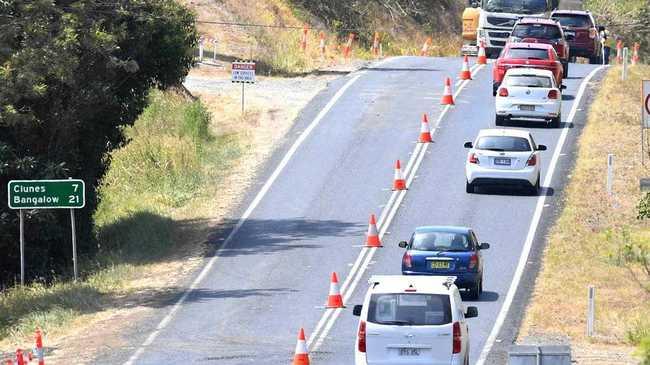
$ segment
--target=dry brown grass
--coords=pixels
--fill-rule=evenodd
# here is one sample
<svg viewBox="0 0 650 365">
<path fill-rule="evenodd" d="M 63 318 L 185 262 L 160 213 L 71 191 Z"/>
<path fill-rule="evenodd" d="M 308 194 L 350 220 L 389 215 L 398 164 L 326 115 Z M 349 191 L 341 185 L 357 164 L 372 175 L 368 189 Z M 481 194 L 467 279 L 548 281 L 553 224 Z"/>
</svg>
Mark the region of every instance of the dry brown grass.
<svg viewBox="0 0 650 365">
<path fill-rule="evenodd" d="M 650 66 L 632 68 L 628 81 L 620 82 L 620 67 L 613 67 L 607 74 L 589 113 L 588 122 L 580 139 L 576 166 L 566 190 L 563 210 L 555 226 L 550 233 L 541 271 L 537 279 L 532 301 L 527 311 L 519 338 L 540 334 L 561 334 L 569 336 L 581 364 L 636 363 L 629 355 L 633 350 L 628 335 L 650 311 L 650 292 L 644 289 L 650 282 L 635 268 L 627 268 L 617 264 L 613 258 L 621 242 L 619 233 L 628 229 L 633 239 L 649 239 L 650 225 L 636 219 L 636 205 L 640 199 L 639 178 L 649 175 L 650 169 L 641 165 L 639 101 L 640 80 L 650 78 Z M 590 339 L 586 337 L 587 286 L 591 284 L 596 286 L 596 336 Z M 615 154 L 614 193 L 611 198 L 606 191 L 606 160 L 608 152 Z"/>
</svg>

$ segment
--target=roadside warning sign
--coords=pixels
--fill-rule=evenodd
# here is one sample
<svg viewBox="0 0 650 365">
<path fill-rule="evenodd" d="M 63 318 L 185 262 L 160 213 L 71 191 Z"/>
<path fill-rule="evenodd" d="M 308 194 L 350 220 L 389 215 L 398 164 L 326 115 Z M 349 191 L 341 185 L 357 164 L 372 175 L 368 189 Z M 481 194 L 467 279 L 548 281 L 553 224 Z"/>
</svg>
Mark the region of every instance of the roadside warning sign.
<svg viewBox="0 0 650 365">
<path fill-rule="evenodd" d="M 650 80 L 643 80 L 642 83 L 642 121 L 644 128 L 650 128 Z"/>
<path fill-rule="evenodd" d="M 231 78 L 232 83 L 255 83 L 255 70 L 256 66 L 255 62 L 249 61 L 237 61 L 232 63 L 231 70 L 232 68 Z"/>
</svg>

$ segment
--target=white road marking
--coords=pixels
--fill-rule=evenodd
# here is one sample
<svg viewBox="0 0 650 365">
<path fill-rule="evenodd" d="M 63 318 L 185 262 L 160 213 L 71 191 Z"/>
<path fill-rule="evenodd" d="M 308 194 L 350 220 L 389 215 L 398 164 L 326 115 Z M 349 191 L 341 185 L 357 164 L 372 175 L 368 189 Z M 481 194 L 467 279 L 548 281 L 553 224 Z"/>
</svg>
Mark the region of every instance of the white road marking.
<svg viewBox="0 0 650 365">
<path fill-rule="evenodd" d="M 502 327 L 513 300 L 518 287 L 530 253 L 537 228 L 539 223 L 546 198 L 546 194 L 540 194 L 537 203 L 521 255 L 512 281 L 503 304 L 490 334 L 477 361 L 476 365 L 483 365 L 496 340 L 498 334 Z M 572 124 L 587 85 L 591 79 L 604 66 L 600 66 L 589 73 L 582 83 L 577 94 L 571 111 L 561 134 L 546 175 L 543 184 L 546 190 L 551 184 L 553 175 L 562 149 L 568 134 L 568 125 Z"/>
<path fill-rule="evenodd" d="M 341 289 L 344 303 L 346 303 L 354 292 L 360 280 L 367 269 L 377 249 L 372 249 L 364 248 L 359 255 L 355 264 L 348 275 Z M 311 335 L 307 344 L 311 351 L 317 351 L 324 341 L 342 311 L 341 309 L 328 309 L 323 315 Z M 380 240 L 382 239 L 402 203 L 407 191 L 395 191 L 391 196 L 377 223 L 379 231 Z M 407 186 L 410 186 L 425 155 L 429 144 L 417 144 L 413 153 L 404 172 L 407 180 Z M 437 120 L 433 130 L 437 129 L 438 125 L 451 108 L 453 106 L 447 105 L 442 112 Z M 469 79 L 461 82 L 456 92 L 453 96 L 456 99 L 465 86 L 471 81 Z M 473 76 L 482 69 L 482 65 L 473 65 L 471 71 Z M 357 266 L 362 261 L 364 262 Z"/>
<path fill-rule="evenodd" d="M 196 289 L 200 283 L 207 275 L 219 257 L 219 253 L 227 247 L 260 202 L 301 145 L 320 122 L 352 84 L 354 84 L 364 73 L 363 71 L 358 73 L 344 84 L 335 94 L 310 124 L 300 135 L 287 152 L 279 164 L 257 194 L 224 242 L 216 251 L 213 257 L 211 258 L 181 297 L 174 305 L 170 311 L 161 321 L 156 328 L 139 347 L 124 365 L 133 365 L 149 345 L 151 345 L 160 333 L 170 322 L 187 299 L 190 293 Z"/>
</svg>

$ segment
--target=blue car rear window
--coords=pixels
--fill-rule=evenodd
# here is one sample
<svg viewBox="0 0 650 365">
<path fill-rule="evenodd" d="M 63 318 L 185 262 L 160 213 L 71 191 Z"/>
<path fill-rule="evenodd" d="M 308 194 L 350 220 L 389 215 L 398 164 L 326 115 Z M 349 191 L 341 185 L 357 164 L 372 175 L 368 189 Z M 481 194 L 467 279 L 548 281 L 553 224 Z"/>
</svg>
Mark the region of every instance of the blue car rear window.
<svg viewBox="0 0 650 365">
<path fill-rule="evenodd" d="M 473 246 L 470 240 L 466 233 L 442 232 L 417 232 L 411 239 L 410 248 L 415 250 L 430 251 L 466 251 L 473 250 Z"/>
</svg>

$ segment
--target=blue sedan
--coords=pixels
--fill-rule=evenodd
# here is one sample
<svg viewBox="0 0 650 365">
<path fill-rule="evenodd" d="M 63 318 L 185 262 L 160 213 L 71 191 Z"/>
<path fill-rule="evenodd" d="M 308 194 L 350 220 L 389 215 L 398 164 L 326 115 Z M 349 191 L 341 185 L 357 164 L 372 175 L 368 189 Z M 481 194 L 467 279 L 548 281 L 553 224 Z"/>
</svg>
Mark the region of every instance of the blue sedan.
<svg viewBox="0 0 650 365">
<path fill-rule="evenodd" d="M 480 243 L 472 229 L 464 227 L 442 226 L 424 226 L 417 228 L 409 241 L 400 241 L 399 246 L 406 249 L 402 259 L 402 274 L 410 275 L 457 276 L 456 285 L 460 288 L 468 289 L 472 300 L 478 299 L 483 289 L 483 260 L 481 251 L 490 248 L 489 243 Z"/>
</svg>

